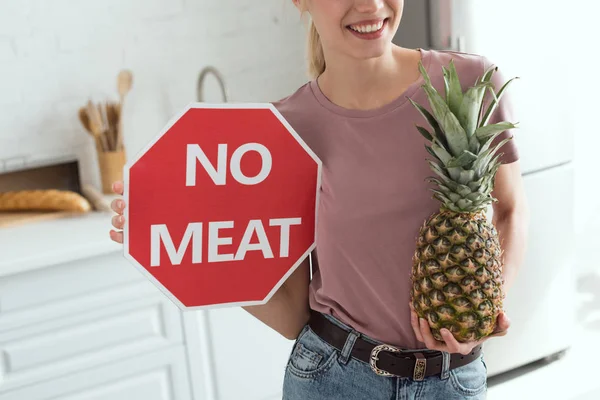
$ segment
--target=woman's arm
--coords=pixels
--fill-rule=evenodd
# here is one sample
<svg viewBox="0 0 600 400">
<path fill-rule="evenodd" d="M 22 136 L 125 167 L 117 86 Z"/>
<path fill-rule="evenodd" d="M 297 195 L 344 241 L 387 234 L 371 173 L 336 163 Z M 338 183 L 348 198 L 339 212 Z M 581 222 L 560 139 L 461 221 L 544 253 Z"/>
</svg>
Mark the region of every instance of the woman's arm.
<svg viewBox="0 0 600 400">
<path fill-rule="evenodd" d="M 494 211 L 493 222 L 498 231 L 504 260 L 503 268 L 504 284 L 504 291 L 508 292 L 515 280 L 526 253 L 530 218 L 529 209 L 525 193 L 523 179 L 521 173 L 519 160 L 509 164 L 501 165 L 496 174 L 493 195 L 499 201 L 493 204 Z"/>
<path fill-rule="evenodd" d="M 243 308 L 255 317 L 288 339 L 294 340 L 307 322 L 309 317 L 308 289 L 309 285 L 309 257 L 307 257 L 288 278 L 266 304 L 254 306 L 244 306 Z"/>
</svg>

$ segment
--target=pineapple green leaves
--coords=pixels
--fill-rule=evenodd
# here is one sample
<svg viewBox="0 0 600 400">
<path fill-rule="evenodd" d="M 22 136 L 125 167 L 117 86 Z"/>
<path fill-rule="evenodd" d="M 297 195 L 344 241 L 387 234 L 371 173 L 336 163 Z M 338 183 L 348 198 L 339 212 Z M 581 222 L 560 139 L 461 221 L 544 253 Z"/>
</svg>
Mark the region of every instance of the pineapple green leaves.
<svg viewBox="0 0 600 400">
<path fill-rule="evenodd" d="M 459 108 L 463 102 L 463 95 L 461 85 L 453 62 L 451 62 L 447 70 L 444 66 L 443 68 L 445 85 L 446 89 L 446 97 L 448 105 L 451 111 L 456 114 Z M 420 71 L 423 73 L 424 70 Z"/>
<path fill-rule="evenodd" d="M 479 127 L 484 126 L 488 123 L 489 119 L 496 108 L 506 89 L 511 82 L 515 79 L 519 79 L 519 77 L 512 78 L 503 85 L 497 95 L 491 90 L 494 98 L 488 109 L 485 114 L 483 119 L 479 125 Z"/>
<path fill-rule="evenodd" d="M 481 77 L 477 77 L 474 85 L 463 91 L 453 60 L 446 67 L 442 67 L 444 80 L 445 98 L 443 98 L 433 86 L 424 66 L 419 62 L 419 68 L 424 80 L 422 87 L 427 97 L 432 112 L 408 98 L 429 124 L 431 131 L 421 126 L 416 125 L 417 130 L 431 144 L 425 148 L 439 163 L 427 160 L 438 178 L 430 179 L 438 186 L 437 190 L 432 190 L 445 207 L 456 212 L 472 212 L 486 207 L 490 202 L 496 200 L 489 195 L 493 189 L 494 176 L 500 165 L 496 153 L 511 137 L 504 140 L 494 147 L 490 148 L 495 138 L 507 129 L 516 128 L 516 124 L 505 122 L 487 125 L 489 120 L 507 87 L 516 77 L 506 82 L 496 95 L 492 77 L 498 68 L 494 66 L 487 69 Z M 487 90 L 491 92 L 492 100 L 484 114 L 484 97 Z"/>
<path fill-rule="evenodd" d="M 432 85 L 428 75 L 420 61 L 419 64 L 419 69 L 424 78 L 425 84 L 421 86 L 425 91 L 433 112 L 433 116 L 446 137 L 448 144 L 448 151 L 454 156 L 459 156 L 464 150 L 468 149 L 468 138 L 464 129 L 457 117 L 450 109 L 446 102 Z M 426 117 L 427 121 L 431 118 Z M 419 110 L 423 113 L 424 110 Z M 411 103 L 415 104 L 412 100 Z"/>
<path fill-rule="evenodd" d="M 477 128 L 478 120 L 478 112 L 480 109 L 485 89 L 493 83 L 489 82 L 481 82 L 483 83 L 478 83 L 474 86 L 469 88 L 463 97 L 463 99 L 459 107 L 455 112 L 460 123 L 464 127 L 468 140 L 472 137 Z"/>
</svg>

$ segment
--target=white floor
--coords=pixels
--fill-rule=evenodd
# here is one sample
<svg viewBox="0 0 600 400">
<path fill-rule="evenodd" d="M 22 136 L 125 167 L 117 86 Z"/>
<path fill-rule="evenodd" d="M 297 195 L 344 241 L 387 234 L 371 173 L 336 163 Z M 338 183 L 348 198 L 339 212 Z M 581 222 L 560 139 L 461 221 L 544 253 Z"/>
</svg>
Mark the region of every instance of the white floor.
<svg viewBox="0 0 600 400">
<path fill-rule="evenodd" d="M 574 344 L 560 359 L 550 362 L 538 362 L 489 379 L 488 400 L 519 400 L 523 399 L 548 400 L 600 400 L 600 272 L 584 274 L 578 282 L 578 305 L 577 315 L 579 323 Z"/>
</svg>

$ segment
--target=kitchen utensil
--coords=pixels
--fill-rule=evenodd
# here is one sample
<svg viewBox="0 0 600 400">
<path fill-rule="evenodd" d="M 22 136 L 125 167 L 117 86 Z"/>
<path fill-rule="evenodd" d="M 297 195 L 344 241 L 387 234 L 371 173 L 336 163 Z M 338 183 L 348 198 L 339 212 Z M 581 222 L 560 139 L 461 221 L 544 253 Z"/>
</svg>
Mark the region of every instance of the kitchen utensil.
<svg viewBox="0 0 600 400">
<path fill-rule="evenodd" d="M 118 91 L 120 98 L 120 103 L 122 104 L 126 95 L 130 90 L 132 86 L 133 78 L 131 71 L 127 70 L 121 70 L 118 75 Z"/>
<path fill-rule="evenodd" d="M 90 126 L 94 135 L 100 142 L 101 146 L 100 150 L 104 151 L 108 151 L 109 147 L 105 136 L 103 133 L 103 129 L 101 117 L 97 107 L 95 107 L 91 101 L 92 100 L 88 100 L 87 107 L 87 113 L 89 117 L 90 121 Z"/>
<path fill-rule="evenodd" d="M 119 104 L 119 122 L 117 132 L 117 150 L 123 149 L 122 117 L 121 118 L 122 109 L 124 101 L 126 95 L 131 89 L 133 81 L 133 75 L 131 71 L 127 70 L 121 70 L 118 75 L 117 87 L 120 99 Z"/>
<path fill-rule="evenodd" d="M 103 131 L 106 137 L 109 146 L 108 151 L 112 151 L 116 150 L 116 145 L 115 138 L 112 134 L 111 127 L 108 118 L 108 100 L 103 104 L 98 105 L 100 109 L 103 123 Z"/>
<path fill-rule="evenodd" d="M 119 120 L 119 115 L 117 111 L 117 106 L 115 103 L 107 102 L 106 105 L 106 115 L 108 123 L 110 136 L 112 141 L 113 147 L 112 145 L 112 150 L 117 150 L 118 142 L 117 134 L 118 130 Z"/>
<path fill-rule="evenodd" d="M 93 138 L 95 142 L 97 147 L 101 147 L 102 146 L 99 139 L 94 133 L 91 126 L 90 118 L 87 112 L 87 108 L 85 107 L 81 107 L 78 113 L 80 121 L 85 129 Z"/>
<path fill-rule="evenodd" d="M 90 126 L 89 116 L 88 116 L 85 108 L 81 107 L 79 110 L 78 114 L 80 121 L 88 133 L 93 134 L 92 130 Z"/>
<path fill-rule="evenodd" d="M 108 196 L 103 195 L 93 186 L 89 184 L 83 184 L 82 188 L 82 192 L 85 197 L 89 200 L 93 207 L 96 211 L 105 212 L 111 212 L 110 202 Z"/>
</svg>

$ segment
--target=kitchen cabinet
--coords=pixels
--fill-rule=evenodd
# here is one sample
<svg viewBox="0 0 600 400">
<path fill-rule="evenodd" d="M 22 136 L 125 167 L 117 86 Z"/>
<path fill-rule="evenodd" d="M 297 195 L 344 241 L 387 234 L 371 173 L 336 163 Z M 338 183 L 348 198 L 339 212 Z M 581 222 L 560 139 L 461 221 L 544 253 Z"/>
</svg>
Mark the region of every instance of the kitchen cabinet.
<svg viewBox="0 0 600 400">
<path fill-rule="evenodd" d="M 293 342 L 284 338 L 240 308 L 183 312 L 123 257 L 122 247 L 108 239 L 111 213 L 93 212 L 87 215 L 0 229 L 0 400 L 239 400 L 280 400 L 285 363 Z"/>
</svg>

